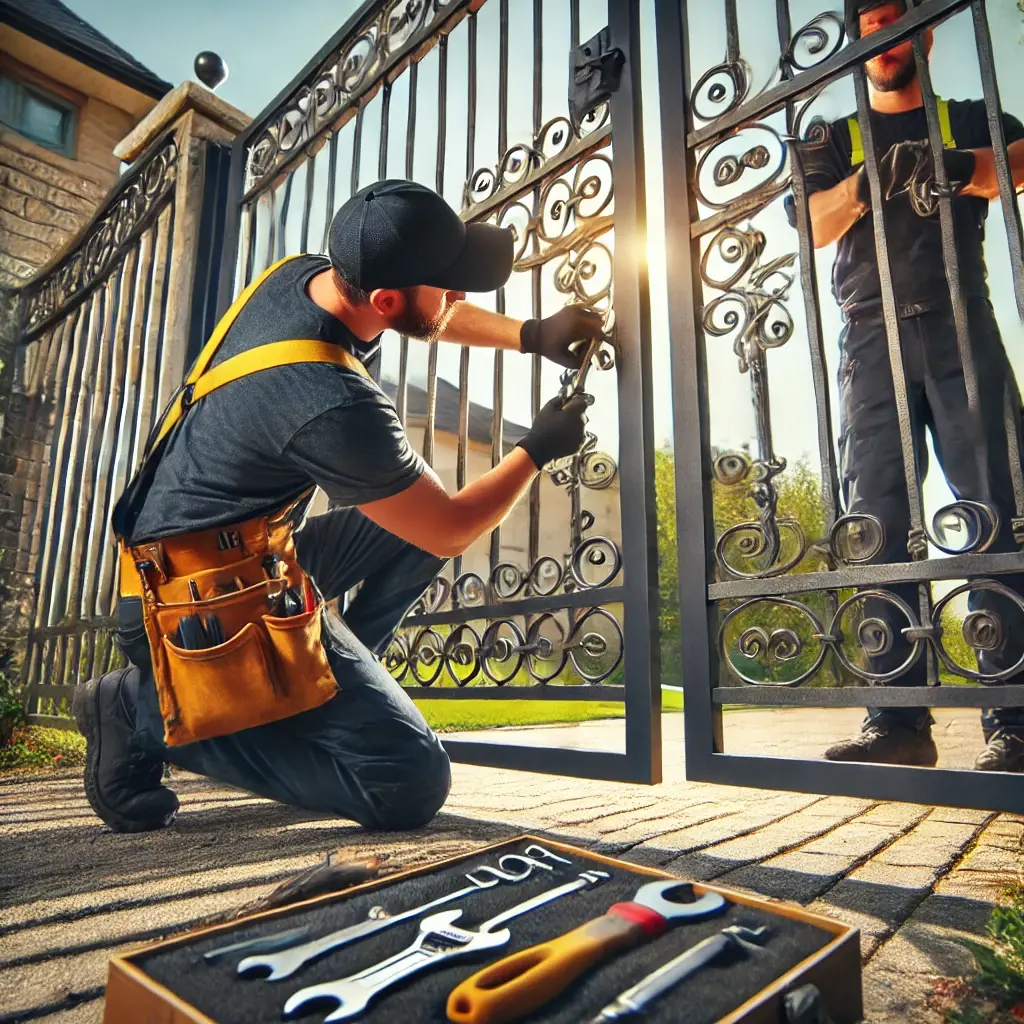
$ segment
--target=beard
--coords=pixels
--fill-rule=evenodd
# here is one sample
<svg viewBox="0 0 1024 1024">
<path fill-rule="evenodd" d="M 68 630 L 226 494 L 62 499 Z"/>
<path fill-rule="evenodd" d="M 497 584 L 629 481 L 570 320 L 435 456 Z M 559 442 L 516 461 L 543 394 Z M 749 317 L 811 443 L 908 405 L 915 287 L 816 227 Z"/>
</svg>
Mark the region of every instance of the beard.
<svg viewBox="0 0 1024 1024">
<path fill-rule="evenodd" d="M 429 342 L 433 342 L 437 340 L 454 315 L 456 306 L 452 304 L 438 314 L 426 315 L 414 305 L 415 295 L 407 293 L 406 305 L 402 312 L 393 317 L 389 324 L 390 328 L 400 334 Z"/>
<path fill-rule="evenodd" d="M 865 69 L 868 79 L 875 90 L 882 93 L 900 91 L 908 86 L 915 78 L 917 74 L 916 64 L 913 56 L 904 64 L 891 70 L 881 71 L 878 67 L 874 67 L 870 64 L 866 65 Z"/>
</svg>

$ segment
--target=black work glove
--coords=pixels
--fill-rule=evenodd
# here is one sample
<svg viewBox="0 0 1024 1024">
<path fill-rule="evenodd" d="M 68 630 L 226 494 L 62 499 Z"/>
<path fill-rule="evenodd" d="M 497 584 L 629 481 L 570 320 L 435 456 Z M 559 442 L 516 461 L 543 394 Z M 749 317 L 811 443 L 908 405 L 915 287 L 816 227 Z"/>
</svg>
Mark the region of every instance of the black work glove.
<svg viewBox="0 0 1024 1024">
<path fill-rule="evenodd" d="M 542 407 L 526 435 L 518 442 L 517 447 L 522 447 L 540 470 L 550 462 L 575 454 L 581 447 L 585 438 L 586 412 L 588 405 L 587 395 L 579 394 L 566 400 L 560 394 Z"/>
<path fill-rule="evenodd" d="M 938 198 L 935 176 L 935 169 L 930 143 L 926 140 L 895 143 L 879 162 L 880 182 L 884 199 L 889 200 L 905 191 L 908 195 L 913 209 L 921 216 L 929 216 L 937 210 Z M 973 177 L 976 161 L 975 155 L 971 150 L 945 149 L 943 153 L 943 164 L 952 195 L 956 196 Z M 870 194 L 866 171 L 863 165 L 858 173 L 857 196 L 859 201 L 870 204 Z"/>
<path fill-rule="evenodd" d="M 542 319 L 532 319 L 525 322 L 521 328 L 520 337 L 521 350 L 525 353 L 538 354 L 562 366 L 572 369 L 580 367 L 590 341 L 602 336 L 602 317 L 598 314 L 580 306 L 568 305 L 553 315 Z"/>
</svg>

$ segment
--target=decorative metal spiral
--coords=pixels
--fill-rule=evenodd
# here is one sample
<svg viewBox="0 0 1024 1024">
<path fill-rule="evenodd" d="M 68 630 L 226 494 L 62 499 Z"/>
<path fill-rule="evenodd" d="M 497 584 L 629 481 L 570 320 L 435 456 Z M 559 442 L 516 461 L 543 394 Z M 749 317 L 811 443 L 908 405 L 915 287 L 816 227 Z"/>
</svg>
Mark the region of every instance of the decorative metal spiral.
<svg viewBox="0 0 1024 1024">
<path fill-rule="evenodd" d="M 577 673 L 589 683 L 597 683 L 609 677 L 618 667 L 622 660 L 624 645 L 622 630 L 614 616 L 602 608 L 592 608 L 577 620 L 566 644 L 569 659 Z M 595 630 L 601 624 L 608 636 Z"/>
<path fill-rule="evenodd" d="M 943 612 L 954 600 L 962 595 L 993 594 L 1024 614 L 1024 599 L 1004 584 L 994 580 L 981 578 L 973 580 L 954 588 L 936 603 L 932 611 L 932 625 L 940 639 L 935 645 L 937 655 L 948 670 L 962 677 L 988 684 L 1000 683 L 1017 675 L 1024 667 L 1024 652 L 1013 664 L 994 672 L 985 672 L 957 664 L 941 641 Z M 972 610 L 963 620 L 962 631 L 963 638 L 976 654 L 989 654 L 1001 651 L 1011 635 L 1000 616 L 990 608 Z"/>
<path fill-rule="evenodd" d="M 820 621 L 814 613 L 799 601 L 778 597 L 752 599 L 729 611 L 722 619 L 718 635 L 719 650 L 730 671 L 745 683 L 761 686 L 796 687 L 814 675 L 825 659 L 826 647 L 820 643 L 820 637 L 825 632 Z M 766 613 L 750 612 L 756 608 L 790 608 L 805 617 L 810 627 L 809 640 L 819 640 L 819 648 L 816 656 L 809 668 L 790 679 L 779 681 L 759 680 L 748 675 L 736 662 L 727 640 L 729 629 L 733 622 L 745 615 L 756 620 L 765 618 Z M 744 628 L 732 646 L 740 656 L 768 667 L 772 663 L 788 663 L 799 657 L 805 650 L 808 642 L 803 640 L 796 630 L 788 627 L 773 630 L 769 633 L 762 625 Z"/>
<path fill-rule="evenodd" d="M 749 76 L 746 64 L 739 60 L 723 62 L 710 68 L 701 77 L 691 91 L 691 109 L 696 117 L 703 121 L 710 122 L 732 111 L 746 98 L 749 87 Z"/>
<path fill-rule="evenodd" d="M 413 677 L 421 686 L 429 687 L 438 679 L 444 667 L 444 659 L 445 641 L 435 629 L 429 627 L 420 630 L 410 646 L 408 660 Z"/>
<path fill-rule="evenodd" d="M 469 624 L 460 624 L 454 628 L 445 642 L 443 652 L 444 665 L 449 675 L 459 687 L 464 687 L 473 681 L 481 672 L 481 663 L 479 655 L 481 644 L 481 638 Z"/>
<path fill-rule="evenodd" d="M 833 12 L 825 12 L 817 15 L 794 34 L 784 55 L 781 60 L 799 71 L 807 70 L 827 60 L 841 49 L 845 41 L 846 35 L 845 26 L 841 17 Z"/>
<path fill-rule="evenodd" d="M 523 665 L 525 640 L 522 632 L 515 622 L 509 619 L 492 622 L 483 634 L 480 644 L 480 657 L 484 674 L 499 687 L 511 681 Z"/>
<path fill-rule="evenodd" d="M 788 187 L 788 179 L 779 180 L 786 167 L 789 146 L 773 128 L 763 123 L 747 124 L 712 145 L 705 151 L 698 162 L 694 179 L 694 187 L 700 202 L 715 210 L 723 210 L 743 199 L 761 195 L 766 200 Z"/>
<path fill-rule="evenodd" d="M 527 631 L 526 646 L 529 650 L 527 657 L 527 663 L 530 674 L 537 682 L 544 684 L 554 679 L 562 672 L 568 657 L 565 647 L 566 632 L 558 618 L 554 614 L 545 613 L 534 620 Z"/>
</svg>

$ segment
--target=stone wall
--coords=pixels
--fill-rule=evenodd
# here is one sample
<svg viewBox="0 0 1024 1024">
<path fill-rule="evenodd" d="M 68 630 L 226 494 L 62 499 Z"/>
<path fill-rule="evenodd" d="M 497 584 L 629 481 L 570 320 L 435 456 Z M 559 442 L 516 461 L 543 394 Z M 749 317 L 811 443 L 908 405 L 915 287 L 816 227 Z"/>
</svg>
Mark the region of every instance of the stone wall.
<svg viewBox="0 0 1024 1024">
<path fill-rule="evenodd" d="M 35 144 L 14 132 L 0 128 L 0 288 L 26 282 L 88 223 L 117 177 L 115 169 L 104 170 L 68 159 Z"/>
</svg>

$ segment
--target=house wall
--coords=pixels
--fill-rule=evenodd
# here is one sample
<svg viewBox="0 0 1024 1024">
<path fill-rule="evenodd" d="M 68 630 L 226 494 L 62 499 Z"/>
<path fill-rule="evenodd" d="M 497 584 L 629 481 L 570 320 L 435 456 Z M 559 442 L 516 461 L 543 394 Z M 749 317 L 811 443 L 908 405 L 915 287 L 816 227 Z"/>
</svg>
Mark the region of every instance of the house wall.
<svg viewBox="0 0 1024 1024">
<path fill-rule="evenodd" d="M 0 286 L 11 286 L 27 280 L 85 226 L 120 175 L 120 162 L 113 154 L 113 149 L 157 102 L 6 26 L 0 26 L 0 71 L 16 79 L 26 81 L 75 104 L 78 111 L 74 158 L 62 156 L 8 129 L 0 127 Z"/>
</svg>

